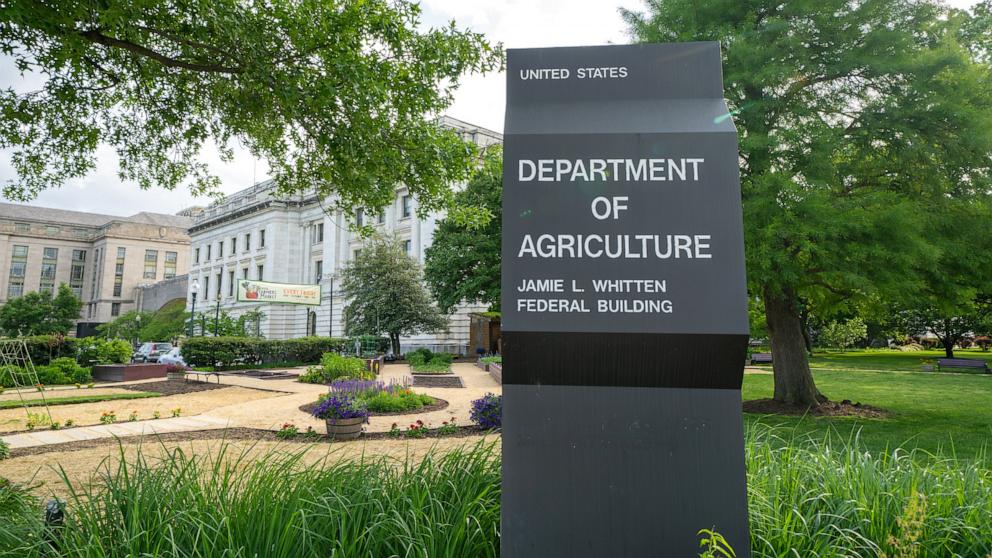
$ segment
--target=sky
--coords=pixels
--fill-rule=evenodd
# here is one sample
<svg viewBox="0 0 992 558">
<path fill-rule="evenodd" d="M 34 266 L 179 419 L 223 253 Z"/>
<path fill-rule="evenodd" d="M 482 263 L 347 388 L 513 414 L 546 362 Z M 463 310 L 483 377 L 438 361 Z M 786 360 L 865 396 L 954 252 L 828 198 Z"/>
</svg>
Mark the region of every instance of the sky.
<svg viewBox="0 0 992 558">
<path fill-rule="evenodd" d="M 493 42 L 501 42 L 505 48 L 520 48 L 622 44 L 629 42 L 619 11 L 619 7 L 642 10 L 643 0 L 423 0 L 423 24 L 428 27 L 444 25 L 453 18 L 460 27 L 483 33 Z M 189 206 L 210 204 L 211 198 L 195 198 L 187 191 L 156 188 L 145 190 L 117 178 L 117 160 L 111 148 L 104 146 L 98 150 L 97 168 L 84 178 L 71 181 L 61 188 L 42 192 L 31 205 L 124 216 L 143 211 L 174 213 Z M 464 78 L 447 115 L 493 130 L 502 131 L 505 96 L 505 73 L 494 73 L 483 76 L 473 75 Z M 228 163 L 221 162 L 214 149 L 207 145 L 200 157 L 222 181 L 221 191 L 227 194 L 236 192 L 268 177 L 268 166 L 234 144 L 235 159 Z M 13 84 L 17 90 L 29 90 L 39 82 L 37 77 L 20 78 L 9 59 L 0 59 L 0 85 Z M 0 150 L 0 184 L 14 177 L 9 151 Z M 968 8 L 974 0 L 948 0 L 949 5 Z"/>
</svg>

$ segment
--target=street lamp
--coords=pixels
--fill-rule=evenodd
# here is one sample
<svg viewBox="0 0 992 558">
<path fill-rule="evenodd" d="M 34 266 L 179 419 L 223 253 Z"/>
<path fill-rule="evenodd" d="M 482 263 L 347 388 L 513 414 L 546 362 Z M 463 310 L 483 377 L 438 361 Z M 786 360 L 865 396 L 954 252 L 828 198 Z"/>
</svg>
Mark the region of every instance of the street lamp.
<svg viewBox="0 0 992 558">
<path fill-rule="evenodd" d="M 135 317 L 136 324 L 135 333 L 135 346 L 140 342 L 140 335 L 141 319 L 140 308 Z"/>
<path fill-rule="evenodd" d="M 199 285 L 198 280 L 194 279 L 190 287 L 190 291 L 192 296 L 192 302 L 190 322 L 189 328 L 188 337 L 193 337 L 194 329 L 195 311 L 195 307 L 197 296 L 199 289 Z"/>
</svg>

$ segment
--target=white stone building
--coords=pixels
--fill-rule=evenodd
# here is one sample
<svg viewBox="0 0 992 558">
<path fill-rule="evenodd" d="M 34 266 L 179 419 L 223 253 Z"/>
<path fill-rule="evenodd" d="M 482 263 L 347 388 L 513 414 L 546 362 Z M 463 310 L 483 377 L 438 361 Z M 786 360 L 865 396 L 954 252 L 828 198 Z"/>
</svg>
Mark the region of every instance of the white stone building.
<svg viewBox="0 0 992 558">
<path fill-rule="evenodd" d="M 408 252 L 422 264 L 426 248 L 431 245 L 434 232 L 443 215 L 434 214 L 419 220 L 416 214 L 417 201 L 404 186 L 397 187 L 394 202 L 380 215 L 347 215 L 330 208 L 334 205 L 314 197 L 277 195 L 272 181 L 265 181 L 229 196 L 195 214 L 191 229 L 190 283 L 199 282 L 196 310 L 210 314 L 219 308 L 236 317 L 246 311 L 258 309 L 266 313 L 261 325 L 262 336 L 272 339 L 294 338 L 307 335 L 344 336 L 343 311 L 346 302 L 339 292 L 341 270 L 365 241 L 350 231 L 349 224 L 358 219 L 400 239 L 406 245 Z M 283 283 L 322 284 L 322 299 L 319 307 L 236 302 L 236 281 L 243 278 Z M 450 315 L 448 332 L 420 335 L 401 339 L 404 351 L 419 347 L 463 353 L 468 351 L 469 313 L 486 309 L 477 305 L 465 305 Z M 482 147 L 500 143 L 503 137 L 498 133 L 445 116 L 443 123 Z M 191 295 L 186 309 L 191 311 Z"/>
</svg>

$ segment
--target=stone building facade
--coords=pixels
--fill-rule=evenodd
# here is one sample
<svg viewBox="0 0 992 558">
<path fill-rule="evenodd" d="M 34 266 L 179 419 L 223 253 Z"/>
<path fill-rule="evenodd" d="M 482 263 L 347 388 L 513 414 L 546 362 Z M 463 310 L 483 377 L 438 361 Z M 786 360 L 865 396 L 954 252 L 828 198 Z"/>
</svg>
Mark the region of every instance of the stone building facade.
<svg viewBox="0 0 992 558">
<path fill-rule="evenodd" d="M 55 291 L 61 283 L 67 284 L 84 303 L 76 332 L 77 336 L 92 333 L 97 324 L 110 322 L 117 316 L 135 308 L 136 287 L 187 274 L 191 243 L 187 230 L 191 223 L 188 217 L 141 212 L 128 218 L 15 204 L 0 203 L 0 304 L 31 291 Z"/>
<path fill-rule="evenodd" d="M 423 219 L 416 216 L 417 201 L 404 186 L 397 187 L 393 203 L 380 215 L 346 215 L 331 209 L 334 203 L 311 196 L 288 196 L 277 194 L 271 181 L 265 181 L 229 196 L 195 214 L 190 232 L 192 247 L 190 269 L 190 285 L 195 281 L 199 287 L 196 309 L 211 314 L 219 308 L 236 317 L 245 311 L 257 309 L 265 313 L 261 328 L 264 337 L 278 339 L 309 335 L 344 336 L 343 311 L 346 301 L 339 290 L 341 270 L 362 247 L 364 240 L 349 230 L 349 223 L 371 224 L 384 233 L 396 236 L 405 246 L 409 254 L 422 263 L 442 214 L 432 214 Z M 322 303 L 316 307 L 236 302 L 236 282 L 242 278 L 283 283 L 320 284 L 322 288 Z M 450 315 L 448 332 L 413 336 L 401 339 L 404 350 L 420 347 L 464 353 L 469 343 L 469 313 L 487 309 L 476 305 L 464 305 Z M 442 123 L 482 147 L 500 143 L 502 139 L 499 133 L 446 117 Z M 186 304 L 189 311 L 192 303 L 191 296 Z"/>
</svg>

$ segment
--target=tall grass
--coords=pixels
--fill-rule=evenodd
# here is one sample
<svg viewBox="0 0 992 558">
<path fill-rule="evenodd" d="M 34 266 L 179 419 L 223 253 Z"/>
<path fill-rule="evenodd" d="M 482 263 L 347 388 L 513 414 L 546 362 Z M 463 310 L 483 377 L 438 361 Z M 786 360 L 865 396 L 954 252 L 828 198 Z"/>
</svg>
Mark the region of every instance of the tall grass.
<svg viewBox="0 0 992 558">
<path fill-rule="evenodd" d="M 98 487 L 74 492 L 68 502 L 68 519 L 60 545 L 61 555 L 93 557 L 156 556 L 179 557 L 472 557 L 496 557 L 499 553 L 500 460 L 497 447 L 481 442 L 450 453 L 429 455 L 418 463 L 377 458 L 343 462 L 306 463 L 302 452 L 259 455 L 223 449 L 214 455 L 191 456 L 177 450 L 160 460 L 140 453 L 127 464 L 104 468 Z M 792 436 L 791 432 L 758 424 L 748 430 L 747 450 L 752 543 L 755 557 L 905 557 L 909 548 L 918 558 L 985 557 L 992 553 L 992 470 L 985 456 L 967 461 L 897 450 L 881 455 L 866 452 L 856 438 L 827 440 Z M 11 556 L 45 556 L 39 504 L 10 513 L 21 519 L 0 523 L 0 550 Z"/>
</svg>

